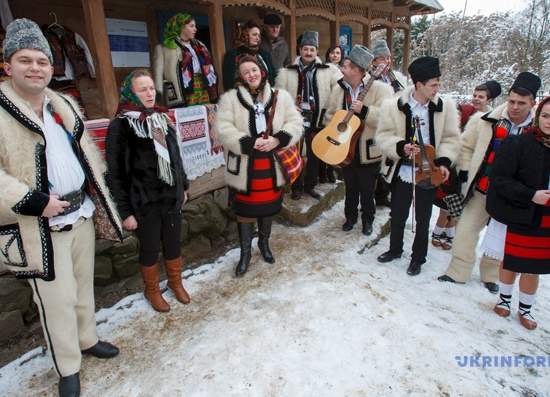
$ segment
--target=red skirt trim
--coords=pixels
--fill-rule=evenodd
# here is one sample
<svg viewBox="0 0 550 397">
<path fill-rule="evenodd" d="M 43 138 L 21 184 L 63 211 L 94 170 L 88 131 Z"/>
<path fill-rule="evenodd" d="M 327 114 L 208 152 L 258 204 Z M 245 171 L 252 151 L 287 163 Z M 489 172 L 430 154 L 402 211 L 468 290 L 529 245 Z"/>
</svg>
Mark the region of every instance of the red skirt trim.
<svg viewBox="0 0 550 397">
<path fill-rule="evenodd" d="M 529 248 L 517 246 L 506 243 L 505 248 L 505 255 L 508 255 L 516 257 L 532 259 L 544 259 L 542 260 L 550 259 L 550 248 Z"/>
<path fill-rule="evenodd" d="M 531 248 L 545 248 L 550 247 L 550 237 L 546 237 L 528 236 L 518 234 L 510 232 L 508 232 L 506 236 L 506 243 L 509 243 L 513 245 L 521 246 Z"/>
<path fill-rule="evenodd" d="M 263 178 L 261 179 L 253 179 L 251 182 L 251 190 L 256 191 L 272 189 L 274 187 L 273 180 L 272 178 Z"/>
<path fill-rule="evenodd" d="M 260 158 L 258 159 L 254 159 L 253 162 L 253 170 L 260 171 L 267 170 L 271 169 L 271 162 L 269 158 Z"/>
</svg>

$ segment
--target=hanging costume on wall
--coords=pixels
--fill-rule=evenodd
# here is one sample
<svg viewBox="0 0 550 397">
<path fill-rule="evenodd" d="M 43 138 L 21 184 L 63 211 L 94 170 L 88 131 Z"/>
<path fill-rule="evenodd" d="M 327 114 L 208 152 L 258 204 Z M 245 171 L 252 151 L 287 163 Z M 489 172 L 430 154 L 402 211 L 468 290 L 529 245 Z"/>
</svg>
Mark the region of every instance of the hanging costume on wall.
<svg viewBox="0 0 550 397">
<path fill-rule="evenodd" d="M 84 106 L 80 92 L 76 85 L 77 79 L 86 76 L 91 78 L 95 78 L 95 70 L 91 53 L 85 41 L 81 35 L 55 23 L 51 25 L 42 27 L 42 31 L 50 46 L 53 57 L 53 65 L 54 71 L 52 80 L 48 87 L 72 96 L 76 99 L 82 111 L 85 113 Z"/>
<path fill-rule="evenodd" d="M 0 65 L 0 81 L 4 81 L 9 79 L 9 75 L 8 77 L 5 71 L 4 65 L 3 61 Z M 5 37 L 5 33 L 3 29 L 0 29 L 0 43 L 3 43 Z M 0 59 L 4 59 L 4 54 L 3 47 L 4 46 L 0 45 Z"/>
<path fill-rule="evenodd" d="M 164 32 L 163 43 L 156 46 L 154 58 L 154 77 L 156 90 L 161 92 L 165 103 L 170 107 L 176 107 L 207 104 L 217 101 L 218 96 L 217 83 L 217 76 L 215 72 L 211 56 L 206 46 L 200 41 L 195 39 L 185 42 L 180 38 L 182 27 L 194 20 L 190 14 L 175 14 L 167 23 Z"/>
<path fill-rule="evenodd" d="M 1 22 L 0 35 L 0 59 L 4 60 L 3 55 L 3 44 L 5 37 L 5 30 L 8 24 L 14 19 L 9 6 L 8 0 L 0 0 L 0 18 Z M 0 64 L 0 82 L 9 79 L 9 76 L 5 73 L 4 64 L 2 61 Z"/>
</svg>

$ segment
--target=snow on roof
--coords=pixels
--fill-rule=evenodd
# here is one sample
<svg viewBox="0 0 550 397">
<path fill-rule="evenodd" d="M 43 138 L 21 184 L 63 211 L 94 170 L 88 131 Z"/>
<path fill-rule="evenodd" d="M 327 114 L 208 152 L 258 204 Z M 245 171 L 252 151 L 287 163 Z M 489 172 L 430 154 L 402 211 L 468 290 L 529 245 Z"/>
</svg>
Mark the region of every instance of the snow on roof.
<svg viewBox="0 0 550 397">
<path fill-rule="evenodd" d="M 416 0 L 411 8 L 411 10 L 416 11 L 420 11 L 420 13 L 434 13 L 439 12 L 444 10 L 443 6 L 436 0 Z"/>
</svg>

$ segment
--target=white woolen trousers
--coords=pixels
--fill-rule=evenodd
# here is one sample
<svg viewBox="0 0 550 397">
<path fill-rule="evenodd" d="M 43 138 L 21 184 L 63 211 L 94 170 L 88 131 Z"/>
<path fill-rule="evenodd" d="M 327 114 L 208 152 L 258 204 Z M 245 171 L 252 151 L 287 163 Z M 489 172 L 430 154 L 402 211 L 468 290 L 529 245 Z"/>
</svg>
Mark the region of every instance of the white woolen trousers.
<svg viewBox="0 0 550 397">
<path fill-rule="evenodd" d="M 95 232 L 92 219 L 89 219 L 69 231 L 51 233 L 53 246 L 55 278 L 52 282 L 39 279 L 28 279 L 33 291 L 33 300 L 37 304 L 44 334 L 56 370 L 59 376 L 66 376 L 79 372 L 81 363 L 81 351 L 95 345 L 98 341 L 96 330 L 95 307 L 93 284 L 94 278 Z"/>
<path fill-rule="evenodd" d="M 480 234 L 486 225 L 490 217 L 485 208 L 486 200 L 486 196 L 476 191 L 468 202 L 456 226 L 456 232 L 453 244 L 451 261 L 445 273 L 447 275 L 458 282 L 465 282 L 469 281 L 476 259 L 476 247 L 479 240 Z M 480 261 L 480 277 L 483 282 L 492 282 L 497 283 L 499 279 L 499 269 L 500 261 L 483 255 Z"/>
</svg>

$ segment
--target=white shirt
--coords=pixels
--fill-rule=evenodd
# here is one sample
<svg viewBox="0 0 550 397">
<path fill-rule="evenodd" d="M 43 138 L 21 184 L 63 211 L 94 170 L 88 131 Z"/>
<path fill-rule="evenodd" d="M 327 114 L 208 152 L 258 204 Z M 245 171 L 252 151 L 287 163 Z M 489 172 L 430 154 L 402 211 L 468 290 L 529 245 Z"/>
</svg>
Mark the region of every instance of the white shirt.
<svg viewBox="0 0 550 397">
<path fill-rule="evenodd" d="M 258 102 L 254 104 L 255 119 L 255 123 L 257 134 L 260 135 L 266 130 L 267 126 L 266 121 L 265 108 L 263 103 L 259 102 Z"/>
<path fill-rule="evenodd" d="M 357 99 L 359 95 L 363 90 L 364 88 L 364 84 L 362 83 L 357 86 L 355 90 L 352 87 L 349 83 L 344 80 L 342 80 L 343 83 L 346 87 L 351 95 L 353 101 L 357 100 Z"/>
<path fill-rule="evenodd" d="M 193 73 L 196 74 L 200 73 L 200 63 L 197 55 L 190 43 L 183 43 L 183 44 L 190 52 L 192 57 L 192 61 Z"/>
<path fill-rule="evenodd" d="M 409 98 L 408 103 L 411 109 L 411 113 L 413 118 L 413 124 L 415 116 L 420 119 L 420 131 L 424 145 L 431 144 L 429 130 L 429 101 L 425 104 L 420 103 L 413 97 L 414 89 Z M 399 171 L 398 177 L 404 182 L 411 183 L 413 182 L 412 175 L 412 166 L 402 164 Z M 418 145 L 421 141 L 416 134 L 416 141 Z M 418 133 L 416 130 L 415 132 L 417 135 Z"/>
<path fill-rule="evenodd" d="M 85 175 L 81 165 L 73 150 L 67 133 L 55 120 L 53 116 L 48 109 L 48 105 L 50 101 L 47 96 L 44 101 L 43 110 L 43 130 L 46 142 L 46 149 L 47 169 L 50 194 L 56 194 L 61 196 L 80 189 L 84 183 L 85 179 Z M 78 210 L 66 215 L 61 215 L 50 218 L 49 221 L 50 226 L 59 225 L 63 226 L 72 224 L 82 217 L 88 218 L 92 216 L 95 209 L 94 204 L 87 195 L 83 204 Z"/>
<path fill-rule="evenodd" d="M 504 111 L 504 116 L 512 125 L 512 126 L 509 132 L 510 135 L 518 135 L 521 129 L 522 128 L 529 125 L 532 121 L 534 115 L 530 112 L 527 118 L 522 122 L 518 124 L 514 124 L 510 119 L 507 110 Z"/>
</svg>

